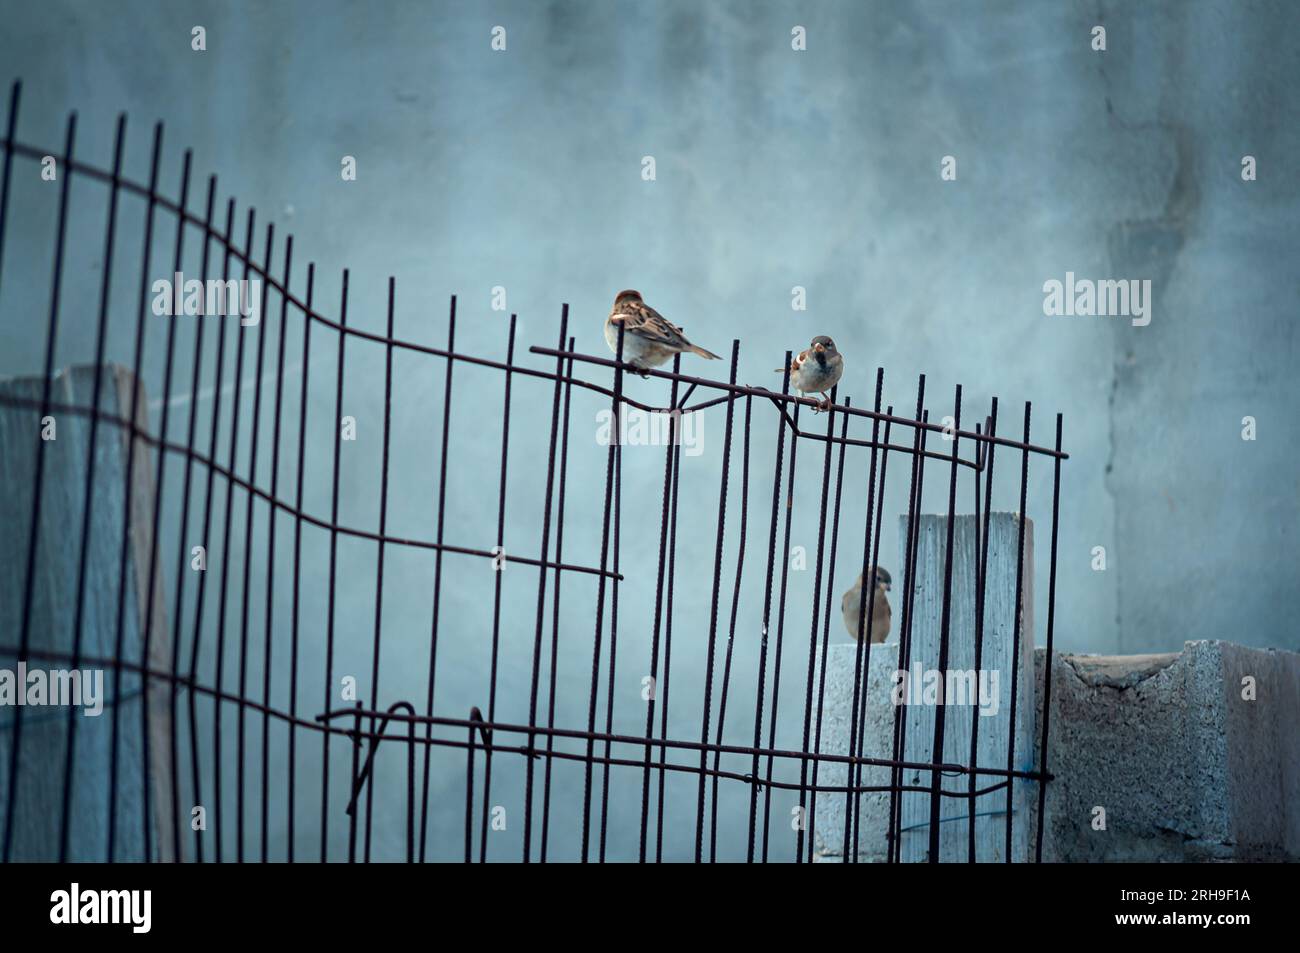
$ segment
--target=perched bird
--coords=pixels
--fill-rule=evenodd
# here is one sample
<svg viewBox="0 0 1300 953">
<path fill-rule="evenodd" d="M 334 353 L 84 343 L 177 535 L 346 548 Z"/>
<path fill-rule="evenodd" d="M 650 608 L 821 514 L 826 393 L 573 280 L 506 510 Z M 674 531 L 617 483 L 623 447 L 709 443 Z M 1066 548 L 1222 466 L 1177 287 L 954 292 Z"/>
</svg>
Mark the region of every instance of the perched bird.
<svg viewBox="0 0 1300 953">
<path fill-rule="evenodd" d="M 693 353 L 707 359 L 720 359 L 718 355 L 693 344 L 685 338 L 680 327 L 673 324 L 644 302 L 639 292 L 632 290 L 625 290 L 618 293 L 604 327 L 605 338 L 611 350 L 616 354 L 618 349 L 619 324 L 625 329 L 623 345 L 623 360 L 644 370 L 662 365 L 678 353 Z"/>
<path fill-rule="evenodd" d="M 820 393 L 824 400 L 824 406 L 829 408 L 830 400 L 828 393 L 841 378 L 844 367 L 843 358 L 830 337 L 821 335 L 813 338 L 809 347 L 793 358 L 790 369 L 791 384 L 802 393 Z M 785 368 L 778 368 L 777 372 L 782 373 Z"/>
<path fill-rule="evenodd" d="M 842 614 L 846 630 L 856 641 L 859 636 L 859 611 L 862 615 L 861 627 L 863 631 L 869 624 L 871 628 L 870 642 L 875 644 L 884 642 L 890 630 L 891 610 L 886 594 L 891 588 L 890 574 L 882 568 L 875 567 L 872 571 L 875 582 L 872 604 L 862 606 L 863 575 L 859 575 L 854 585 L 844 593 L 841 603 Z"/>
</svg>

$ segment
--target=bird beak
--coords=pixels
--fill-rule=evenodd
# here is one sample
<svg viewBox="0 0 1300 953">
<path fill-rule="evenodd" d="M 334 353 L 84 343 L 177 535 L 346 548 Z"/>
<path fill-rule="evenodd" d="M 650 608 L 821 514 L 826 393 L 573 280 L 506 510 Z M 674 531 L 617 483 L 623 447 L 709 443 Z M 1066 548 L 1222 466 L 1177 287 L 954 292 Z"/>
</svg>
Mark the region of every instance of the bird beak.
<svg viewBox="0 0 1300 953">
<path fill-rule="evenodd" d="M 820 344 L 814 345 L 814 350 L 818 352 L 823 352 L 825 349 L 824 345 Z"/>
</svg>

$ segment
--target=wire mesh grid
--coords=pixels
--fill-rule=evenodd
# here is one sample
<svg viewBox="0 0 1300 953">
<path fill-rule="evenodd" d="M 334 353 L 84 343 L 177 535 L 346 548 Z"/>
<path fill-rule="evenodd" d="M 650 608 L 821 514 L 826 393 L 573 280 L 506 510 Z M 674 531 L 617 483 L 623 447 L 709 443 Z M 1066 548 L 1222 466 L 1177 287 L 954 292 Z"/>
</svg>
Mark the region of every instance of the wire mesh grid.
<svg viewBox="0 0 1300 953">
<path fill-rule="evenodd" d="M 56 712 L 57 734 L 31 737 L 40 714 L 13 707 L 0 732 L 3 859 L 33 859 L 20 846 L 26 783 L 41 774 L 39 803 L 25 808 L 51 820 L 42 859 L 371 860 L 487 859 L 501 803 L 523 811 L 519 860 L 555 860 L 557 831 L 574 842 L 561 859 L 719 860 L 720 790 L 740 791 L 739 836 L 723 838 L 721 858 L 818 860 L 814 841 L 838 843 L 837 860 L 859 860 L 864 793 L 887 794 L 886 861 L 904 860 L 902 795 L 916 791 L 928 798 L 927 859 L 940 860 L 941 805 L 948 799 L 968 804 L 968 859 L 976 859 L 976 800 L 1005 790 L 1005 860 L 1018 822 L 1042 858 L 1041 812 L 1048 780 L 1046 723 L 1028 769 L 1017 755 L 1014 683 L 1005 763 L 979 763 L 976 717 L 966 764 L 945 760 L 945 707 L 936 707 L 928 758 L 910 758 L 904 706 L 893 706 L 891 747 L 869 751 L 866 683 L 874 645 L 856 641 L 848 746 L 829 751 L 823 716 L 837 560 L 853 574 L 879 565 L 888 473 L 905 495 L 897 668 L 913 664 L 919 523 L 927 468 L 946 477 L 945 513 L 957 516 L 959 481 L 969 480 L 977 524 L 974 632 L 952 630 L 953 523 L 949 518 L 936 669 L 945 671 L 953 640 L 971 639 L 979 668 L 996 458 L 1018 457 L 1018 513 L 1026 513 L 1031 457 L 1051 468 L 1051 532 L 1045 644 L 1052 651 L 1062 448 L 1059 414 L 1052 447 L 1031 444 L 1028 402 L 1019 437 L 1000 435 L 996 397 L 978 424 L 964 426 L 960 385 L 947 422 L 932 422 L 923 374 L 910 418 L 883 403 L 883 368 L 868 408 L 832 393 L 829 405 L 790 393 L 789 353 L 780 391 L 738 383 L 740 341 L 733 341 L 726 381 L 624 363 L 622 330 L 614 357 L 578 353 L 564 305 L 552 345 L 528 347 L 540 367 L 517 361 L 517 317 L 504 328 L 504 361 L 456 349 L 457 298 L 450 298 L 444 348 L 395 337 L 396 282 L 389 278 L 382 334 L 349 322 L 349 272 L 342 272 L 336 320 L 321 311 L 314 264 L 294 291 L 292 236 L 276 270 L 274 225 L 266 225 L 258 256 L 255 211 L 247 210 L 240 244 L 234 198 L 219 216 L 215 175 L 195 212 L 190 152 L 184 154 L 177 199 L 160 190 L 163 126 L 154 126 L 147 185 L 123 175 L 127 117 L 117 119 L 111 171 L 75 159 L 76 115 L 70 116 L 61 154 L 17 141 L 18 83 L 9 102 L 0 193 L 0 293 L 30 277 L 5 267 L 11 199 L 33 178 L 14 169 L 55 158 L 58 177 L 44 369 L 35 388 L 0 391 L 0 405 L 34 435 L 48 418 L 84 421 L 74 539 L 48 539 L 50 442 L 33 435 L 21 503 L 27 519 L 7 535 L 17 576 L 0 658 L 102 668 L 111 684 L 101 760 L 74 710 Z M 63 400 L 56 370 L 73 182 L 94 184 L 104 201 L 92 379 L 81 400 Z M 390 518 L 395 357 L 441 385 L 441 406 L 422 420 L 436 487 L 430 536 L 393 536 Z M 161 341 L 147 320 L 160 222 L 174 227 L 170 274 L 198 256 L 200 282 L 259 281 L 263 324 L 250 346 L 242 322 L 196 321 L 188 354 L 174 318 Z M 382 349 L 382 424 L 375 529 L 340 519 L 348 343 Z M 421 646 L 420 690 L 395 700 L 381 677 L 385 608 L 397 559 L 408 550 L 429 557 L 419 583 L 430 614 L 422 631 L 402 634 Z M 454 422 L 476 406 L 457 392 L 461 367 L 496 377 L 504 411 L 479 433 L 499 433 L 497 464 L 474 500 L 448 499 Z M 760 637 L 736 637 L 750 519 L 752 445 L 765 422 L 776 430 L 770 471 L 752 482 L 771 485 L 763 575 Z M 628 524 L 620 420 L 636 411 L 666 422 L 663 457 L 631 483 L 656 488 L 657 518 Z M 491 564 L 491 595 L 472 606 L 491 650 L 482 671 L 445 646 L 467 610 L 451 590 L 449 556 Z M 582 393 L 607 407 L 614 437 L 604 442 L 599 499 L 565 497 L 578 464 L 574 400 Z M 715 483 L 683 485 L 682 429 L 704 414 L 724 428 Z M 113 302 L 124 197 L 142 206 L 138 307 Z M 792 525 L 815 526 L 807 636 L 790 626 Z M 66 644 L 46 637 L 38 577 L 52 547 L 71 559 L 54 585 L 71 610 Z M 634 629 L 648 647 L 635 708 L 616 717 L 618 639 Z M 556 695 L 560 658 L 581 643 L 591 662 L 576 719 Z M 323 639 L 306 673 L 307 615 L 316 612 L 302 568 L 325 559 Z M 507 543 L 508 507 L 522 493 L 542 501 L 531 551 Z M 371 545 L 369 599 L 340 579 L 339 541 Z M 106 363 L 109 315 L 133 314 L 130 372 Z M 800 478 L 821 505 L 795 515 L 799 447 L 820 448 L 821 475 Z M 583 550 L 564 531 L 578 504 L 598 510 L 599 544 Z M 329 477 L 311 468 L 311 407 L 324 405 Z M 841 506 L 860 496 L 866 513 L 860 550 L 840 538 Z M 525 652 L 502 652 L 503 608 L 526 612 Z M 126 441 L 117 491 L 96 468 L 112 433 Z M 631 374 L 667 384 L 668 404 L 659 408 L 627 395 Z M 673 597 L 688 577 L 707 591 L 707 611 L 684 616 Z M 811 831 L 819 798 L 843 800 L 843 829 Z M 446 530 L 456 509 L 478 511 L 481 539 L 453 539 Z M 470 677 L 487 689 L 466 711 L 436 703 Z M 96 607 L 99 546 L 115 553 L 106 612 Z M 700 649 L 703 672 L 673 671 L 673 637 Z M 618 818 L 632 818 L 628 853 L 609 848 L 611 790 Z M 340 695 L 341 655 L 367 659 L 352 695 Z M 573 805 L 561 808 L 552 781 L 564 765 L 576 768 Z M 650 609 L 620 615 L 620 594 L 643 579 Z M 106 508 L 120 508 L 113 541 L 97 544 L 90 531 Z M 511 458 L 512 430 L 542 449 L 546 461 Z M 678 525 L 682 498 L 707 501 L 710 518 Z M 1013 781 L 1031 784 L 1038 812 L 1012 810 Z M 561 600 L 591 604 L 587 633 L 575 631 Z M 502 718 L 501 692 L 527 699 L 525 719 Z M 1026 574 L 1023 518 L 1015 558 L 1015 606 Z M 793 799 L 795 823 L 772 822 L 775 793 Z M 741 671 L 752 675 L 753 711 L 737 714 Z M 610 776 L 630 779 L 640 804 L 622 804 Z M 844 480 L 850 447 L 867 473 L 863 485 Z M 1017 612 L 1012 659 L 1034 640 Z M 858 631 L 871 630 L 876 600 L 861 599 Z M 194 540 L 202 540 L 214 562 L 194 573 Z M 127 382 L 114 410 L 104 388 L 116 376 Z M 464 794 L 453 823 L 445 801 L 452 785 Z M 702 697 L 669 696 L 674 676 Z M 706 542 L 679 557 L 682 533 Z M 319 353 L 335 374 L 309 374 Z M 512 392 L 522 383 L 538 389 L 521 403 Z M 887 771 L 885 784 L 868 783 L 871 768 Z M 942 778 L 962 778 L 965 790 L 944 789 Z M 826 766 L 838 768 L 845 782 L 827 783 Z M 686 818 L 678 837 L 664 814 Z"/>
</svg>

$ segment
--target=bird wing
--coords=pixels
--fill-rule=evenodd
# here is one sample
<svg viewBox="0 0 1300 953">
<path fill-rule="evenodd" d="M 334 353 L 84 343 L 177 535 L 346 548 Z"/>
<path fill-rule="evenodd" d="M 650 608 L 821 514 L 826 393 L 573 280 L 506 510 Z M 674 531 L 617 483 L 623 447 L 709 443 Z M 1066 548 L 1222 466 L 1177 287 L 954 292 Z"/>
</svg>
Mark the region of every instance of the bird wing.
<svg viewBox="0 0 1300 953">
<path fill-rule="evenodd" d="M 677 347 L 687 344 L 681 328 L 668 321 L 655 310 L 642 302 L 625 305 L 623 310 L 611 315 L 611 319 L 623 323 L 627 331 L 658 342 Z"/>
</svg>

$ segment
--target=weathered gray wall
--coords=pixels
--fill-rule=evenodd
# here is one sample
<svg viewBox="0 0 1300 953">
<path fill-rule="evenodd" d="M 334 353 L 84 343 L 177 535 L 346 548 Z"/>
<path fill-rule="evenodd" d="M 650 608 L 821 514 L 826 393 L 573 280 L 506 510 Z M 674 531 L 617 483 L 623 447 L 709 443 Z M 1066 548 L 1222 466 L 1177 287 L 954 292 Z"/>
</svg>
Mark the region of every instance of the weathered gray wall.
<svg viewBox="0 0 1300 953">
<path fill-rule="evenodd" d="M 483 315 L 492 285 L 505 285 L 531 340 L 549 341 L 559 300 L 573 302 L 580 347 L 603 349 L 597 326 L 613 290 L 633 284 L 717 351 L 735 334 L 745 345 L 742 377 L 764 381 L 774 354 L 827 330 L 854 361 L 846 389 L 866 399 L 875 365 L 887 367 L 886 398 L 908 405 L 919 370 L 945 395 L 961 381 L 971 401 L 1001 394 L 1005 419 L 1024 398 L 1037 402 L 1036 434 L 1050 435 L 1050 412 L 1064 411 L 1068 449 L 1061 582 L 1063 648 L 1134 651 L 1175 648 L 1185 638 L 1228 636 L 1253 644 L 1294 646 L 1297 481 L 1294 433 L 1297 274 L 1296 75 L 1300 12 L 1291 3 L 997 4 L 829 3 L 793 10 L 780 4 L 502 3 L 490 10 L 455 4 L 231 4 L 185 3 L 5 5 L 0 64 L 27 82 L 22 138 L 58 147 L 67 108 L 81 110 L 80 152 L 107 164 L 113 116 L 128 109 L 135 127 L 127 167 L 144 178 L 149 122 L 166 119 L 169 143 L 194 147 L 198 173 L 219 172 L 222 186 L 297 233 L 300 251 L 330 275 L 350 264 L 355 291 L 377 297 L 389 272 L 411 289 L 401 330 L 420 338 L 452 291 Z M 1105 318 L 1044 318 L 1041 284 L 1070 270 L 1095 277 L 1152 277 L 1155 315 L 1146 329 Z M 4 327 L 0 372 L 25 373 L 38 366 L 40 336 Z M 9 250 L 11 268 L 48 259 L 47 243 Z M 936 172 L 940 155 L 958 157 L 959 182 L 941 185 Z M 498 22 L 508 27 L 509 51 L 493 56 L 487 31 Z M 337 175 L 342 154 L 358 155 L 361 176 L 349 185 Z M 1238 163 L 1247 152 L 1259 158 L 1259 182 L 1242 183 Z M 789 311 L 789 288 L 809 288 L 809 313 Z M 190 52 L 189 28 L 207 26 L 209 52 Z M 789 51 L 792 24 L 809 28 L 807 53 Z M 1088 49 L 1093 23 L 1108 27 L 1108 52 Z M 658 182 L 639 181 L 639 158 L 657 156 Z M 1090 571 L 1091 546 L 1107 546 L 1109 571 Z M 1259 441 L 1237 439 L 1245 414 L 1259 419 Z"/>
</svg>

